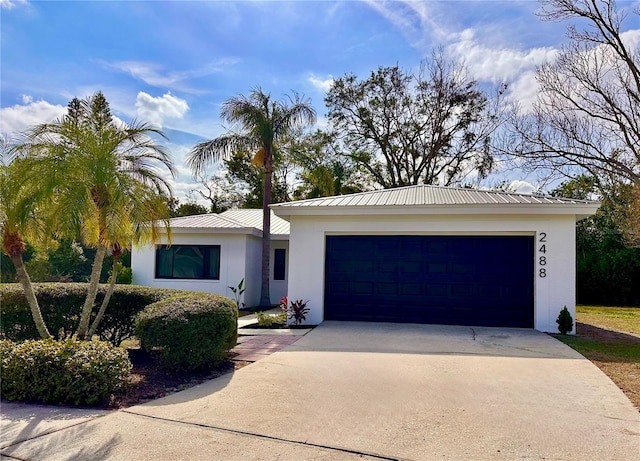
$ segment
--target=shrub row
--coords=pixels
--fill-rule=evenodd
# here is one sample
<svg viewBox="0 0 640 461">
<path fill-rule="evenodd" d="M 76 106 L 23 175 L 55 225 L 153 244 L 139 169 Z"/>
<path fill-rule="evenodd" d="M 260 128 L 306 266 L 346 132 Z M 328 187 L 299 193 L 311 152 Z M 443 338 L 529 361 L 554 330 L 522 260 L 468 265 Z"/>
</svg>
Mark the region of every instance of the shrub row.
<svg viewBox="0 0 640 461">
<path fill-rule="evenodd" d="M 107 402 L 112 394 L 125 388 L 132 367 L 127 352 L 123 349 L 114 347 L 107 342 L 70 340 L 58 341 L 49 339 L 17 343 L 7 340 L 0 340 L 0 373 L 2 377 L 0 388 L 3 398 L 10 400 L 31 401 L 56 404 L 87 405 L 97 405 Z"/>
<path fill-rule="evenodd" d="M 174 372 L 191 371 L 206 371 L 212 368 L 224 358 L 229 350 L 235 346 L 237 341 L 237 307 L 235 302 L 228 298 L 214 294 L 193 293 L 189 294 L 180 294 L 151 304 L 136 317 L 136 335 L 140 340 L 142 347 L 158 356 L 163 366 Z"/>
<path fill-rule="evenodd" d="M 101 340 L 107 341 L 117 347 L 124 340 L 134 336 L 134 317 L 148 305 L 175 295 L 187 293 L 183 291 L 127 285 L 117 285 L 99 328 L 98 334 Z M 51 334 L 60 339 L 74 333 L 77 327 L 80 313 L 87 291 L 87 284 L 79 283 L 42 283 L 33 285 L 43 316 Z M 19 284 L 0 284 L 0 336 L 14 341 L 21 341 L 39 338 L 27 301 Z M 100 304 L 104 296 L 107 286 L 100 287 L 96 302 Z"/>
<path fill-rule="evenodd" d="M 231 299 L 214 294 L 126 285 L 117 285 L 97 333 L 100 339 L 118 347 L 125 340 L 137 335 L 145 348 L 158 357 L 164 367 L 176 372 L 202 370 L 211 368 L 224 358 L 228 350 L 235 346 L 237 339 L 237 306 Z M 43 283 L 33 284 L 43 316 L 51 334 L 58 339 L 64 339 L 74 333 L 78 323 L 80 311 L 86 295 L 87 285 L 79 283 Z M 0 337 L 15 341 L 35 340 L 39 338 L 31 313 L 21 288 L 18 284 L 0 284 Z M 101 303 L 107 286 L 101 286 L 96 303 Z"/>
</svg>

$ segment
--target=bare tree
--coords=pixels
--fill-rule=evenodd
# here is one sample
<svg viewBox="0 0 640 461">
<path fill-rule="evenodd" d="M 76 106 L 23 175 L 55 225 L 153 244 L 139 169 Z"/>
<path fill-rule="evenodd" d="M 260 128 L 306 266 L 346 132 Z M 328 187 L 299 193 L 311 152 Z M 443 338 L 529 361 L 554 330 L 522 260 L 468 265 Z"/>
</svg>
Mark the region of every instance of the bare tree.
<svg viewBox="0 0 640 461">
<path fill-rule="evenodd" d="M 539 14 L 542 19 L 552 21 L 577 20 L 586 25 L 582 30 L 573 25 L 568 27 L 569 43 L 561 49 L 554 62 L 541 66 L 537 71 L 539 95 L 530 115 L 516 111 L 511 119 L 509 134 L 506 139 L 505 150 L 523 160 L 527 166 L 548 168 L 570 174 L 587 172 L 607 185 L 620 180 L 640 184 L 640 55 L 637 33 L 623 32 L 623 22 L 630 16 L 637 18 L 640 12 L 637 8 L 633 11 L 618 8 L 614 0 L 542 0 L 543 8 Z"/>
<path fill-rule="evenodd" d="M 231 184 L 227 178 L 219 175 L 214 175 L 208 176 L 204 173 L 200 173 L 196 178 L 200 184 L 200 188 L 191 190 L 189 194 L 196 194 L 210 203 L 210 212 L 215 213 L 220 213 L 229 209 L 236 208 L 241 208 L 243 204 L 243 195 Z"/>
<path fill-rule="evenodd" d="M 493 158 L 490 146 L 491 137 L 502 121 L 497 99 L 490 99 L 467 74 L 463 66 L 447 60 L 442 51 L 434 52 L 432 60 L 423 62 L 419 71 L 415 73 L 405 72 L 397 66 L 380 68 L 364 80 L 359 81 L 355 75 L 349 73 L 335 81 L 326 98 L 329 119 L 349 155 L 359 168 L 367 172 L 374 182 L 385 188 L 419 184 L 455 184 L 460 182 L 473 170 L 483 177 L 493 168 Z"/>
</svg>

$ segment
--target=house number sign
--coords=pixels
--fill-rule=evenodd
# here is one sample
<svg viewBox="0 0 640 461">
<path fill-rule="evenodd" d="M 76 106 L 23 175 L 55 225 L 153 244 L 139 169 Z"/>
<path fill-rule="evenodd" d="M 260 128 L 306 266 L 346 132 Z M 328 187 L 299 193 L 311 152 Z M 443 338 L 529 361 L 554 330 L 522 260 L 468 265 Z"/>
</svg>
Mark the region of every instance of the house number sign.
<svg viewBox="0 0 640 461">
<path fill-rule="evenodd" d="M 547 272 L 546 268 L 547 260 L 546 255 L 547 251 L 546 247 L 547 239 L 547 234 L 544 232 L 540 232 L 538 241 L 539 245 L 538 252 L 538 264 L 539 268 L 538 271 L 538 275 L 541 279 L 547 277 Z"/>
</svg>

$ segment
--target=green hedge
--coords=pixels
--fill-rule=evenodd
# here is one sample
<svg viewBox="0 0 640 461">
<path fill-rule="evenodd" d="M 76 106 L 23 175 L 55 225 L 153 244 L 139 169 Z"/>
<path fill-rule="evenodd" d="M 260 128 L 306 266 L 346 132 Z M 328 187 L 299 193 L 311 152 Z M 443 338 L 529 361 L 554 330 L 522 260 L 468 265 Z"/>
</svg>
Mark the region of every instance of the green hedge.
<svg viewBox="0 0 640 461">
<path fill-rule="evenodd" d="M 178 295 L 149 305 L 136 317 L 136 336 L 140 339 L 142 347 L 156 354 L 164 367 L 174 372 L 189 371 L 204 371 L 210 369 L 225 358 L 228 351 L 237 344 L 237 308 L 235 302 L 219 295 L 198 293 Z"/>
<path fill-rule="evenodd" d="M 0 343 L 1 378 L 0 385 L 3 398 L 10 400 L 31 401 L 55 404 L 88 405 L 99 405 L 107 402 L 112 394 L 121 391 L 126 387 L 132 366 L 124 349 L 116 348 L 105 342 L 67 340 L 63 341 L 47 340 L 28 341 L 17 343 L 4 339 Z"/>
<path fill-rule="evenodd" d="M 134 335 L 134 317 L 148 305 L 175 295 L 188 293 L 184 291 L 127 285 L 116 285 L 114 293 L 97 332 L 101 340 L 105 340 L 118 347 L 122 341 Z M 33 285 L 43 316 L 51 334 L 59 339 L 75 332 L 78 325 L 80 312 L 86 296 L 88 285 L 81 283 L 42 283 Z M 0 337 L 16 341 L 40 339 L 20 284 L 0 284 Z M 100 304 L 104 296 L 107 286 L 101 285 L 95 303 Z M 98 309 L 94 308 L 94 316 Z"/>
</svg>

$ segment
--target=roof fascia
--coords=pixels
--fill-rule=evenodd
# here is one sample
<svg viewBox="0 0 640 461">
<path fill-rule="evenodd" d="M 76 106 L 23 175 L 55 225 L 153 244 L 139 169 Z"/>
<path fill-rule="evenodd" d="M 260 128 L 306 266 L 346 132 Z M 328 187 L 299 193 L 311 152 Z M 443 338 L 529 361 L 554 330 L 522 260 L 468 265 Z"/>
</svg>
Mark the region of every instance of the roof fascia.
<svg viewBox="0 0 640 461">
<path fill-rule="evenodd" d="M 473 215 L 527 214 L 562 215 L 576 215 L 582 218 L 594 215 L 601 204 L 597 203 L 571 204 L 573 203 L 535 204 L 529 203 L 525 204 L 503 204 L 439 205 L 403 206 L 396 205 L 384 206 L 286 206 L 277 207 L 277 205 L 272 208 L 276 215 L 284 219 L 293 216 L 347 216 L 386 215 L 458 215 L 462 214 Z"/>
</svg>

